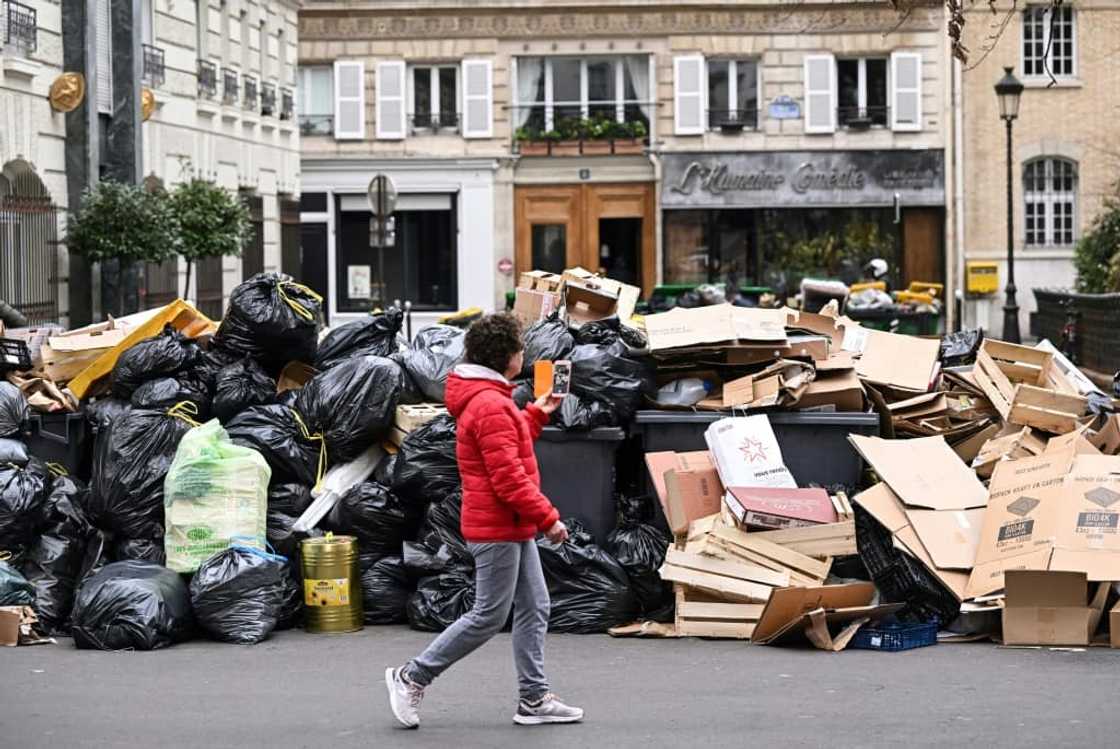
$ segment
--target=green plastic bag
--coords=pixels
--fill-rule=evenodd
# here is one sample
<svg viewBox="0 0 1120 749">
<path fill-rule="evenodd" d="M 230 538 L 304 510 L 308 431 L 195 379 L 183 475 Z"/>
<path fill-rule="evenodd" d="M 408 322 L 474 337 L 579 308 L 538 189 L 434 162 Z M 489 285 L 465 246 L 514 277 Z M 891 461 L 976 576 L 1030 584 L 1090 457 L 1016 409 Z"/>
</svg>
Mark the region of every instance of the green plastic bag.
<svg viewBox="0 0 1120 749">
<path fill-rule="evenodd" d="M 231 542 L 264 550 L 266 546 L 267 499 L 271 470 L 264 458 L 255 450 L 233 444 L 218 420 L 214 419 L 189 431 L 182 439 L 165 480 L 165 546 L 168 568 L 181 573 L 194 572 L 208 557 L 229 547 Z"/>
<path fill-rule="evenodd" d="M 0 561 L 0 606 L 32 605 L 35 598 L 35 588 L 18 571 L 5 561 Z"/>
</svg>

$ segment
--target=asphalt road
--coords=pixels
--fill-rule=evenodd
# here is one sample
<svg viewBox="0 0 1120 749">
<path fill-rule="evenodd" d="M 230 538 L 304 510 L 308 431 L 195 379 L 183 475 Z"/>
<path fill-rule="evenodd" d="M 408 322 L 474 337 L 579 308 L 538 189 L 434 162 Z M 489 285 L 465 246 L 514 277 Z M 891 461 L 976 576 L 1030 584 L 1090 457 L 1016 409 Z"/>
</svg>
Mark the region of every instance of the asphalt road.
<svg viewBox="0 0 1120 749">
<path fill-rule="evenodd" d="M 428 690 L 419 731 L 399 730 L 388 712 L 382 678 L 384 665 L 400 663 L 428 642 L 429 636 L 402 628 L 369 628 L 357 635 L 314 636 L 301 632 L 279 633 L 264 643 L 248 647 L 198 641 L 151 653 L 78 651 L 65 639 L 57 646 L 0 649 L 0 746 L 24 749 L 35 747 L 436 747 L 563 747 L 828 747 L 969 746 L 1001 747 L 1116 746 L 1120 716 L 1116 708 L 1120 652 L 1094 648 L 1083 652 L 1001 649 L 988 644 L 944 645 L 897 654 L 851 651 L 838 654 L 719 641 L 616 640 L 603 636 L 552 636 L 548 642 L 548 664 L 555 691 L 588 711 L 584 725 L 525 728 L 511 725 L 515 692 L 509 636 L 504 634 L 449 672 Z"/>
</svg>

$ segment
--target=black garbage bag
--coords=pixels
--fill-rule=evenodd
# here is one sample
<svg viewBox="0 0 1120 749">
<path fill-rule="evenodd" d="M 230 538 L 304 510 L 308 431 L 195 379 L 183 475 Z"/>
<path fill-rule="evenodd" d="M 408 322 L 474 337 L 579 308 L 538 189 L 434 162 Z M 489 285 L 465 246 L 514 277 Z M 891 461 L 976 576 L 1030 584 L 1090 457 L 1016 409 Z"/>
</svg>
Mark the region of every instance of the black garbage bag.
<svg viewBox="0 0 1120 749">
<path fill-rule="evenodd" d="M 318 337 L 321 324 L 321 297 L 302 284 L 295 283 L 289 276 L 278 273 L 259 273 L 236 287 L 231 294 L 228 308 L 211 346 L 226 353 L 254 357 L 269 374 L 276 375 L 290 361 L 314 362 L 316 356 Z"/>
<path fill-rule="evenodd" d="M 363 554 L 361 583 L 362 589 L 364 620 L 366 624 L 395 624 L 408 622 L 407 608 L 409 599 L 415 589 L 411 577 L 400 556 L 388 556 L 380 558 L 368 558 Z"/>
<path fill-rule="evenodd" d="M 593 344 L 598 345 L 609 345 L 621 342 L 630 348 L 640 350 L 644 349 L 649 345 L 644 335 L 637 329 L 622 325 L 620 319 L 617 316 L 585 323 L 574 331 L 574 340 L 577 345 Z"/>
<path fill-rule="evenodd" d="M 190 600 L 198 625 L 213 638 L 220 641 L 242 644 L 255 644 L 265 639 L 277 626 L 284 600 L 284 579 L 287 574 L 287 560 L 283 557 L 242 546 L 234 546 L 215 554 L 201 564 L 191 580 L 190 587 Z"/>
<path fill-rule="evenodd" d="M 618 420 L 614 411 L 610 406 L 600 401 L 585 399 L 573 393 L 568 395 L 561 403 L 560 408 L 554 413 L 550 423 L 565 430 L 572 431 L 580 431 L 617 425 Z"/>
<path fill-rule="evenodd" d="M 609 534 L 605 549 L 622 567 L 629 578 L 631 587 L 646 615 L 665 609 L 672 601 L 673 597 L 671 584 L 661 581 L 658 571 L 664 562 L 672 538 L 668 534 L 653 524 L 654 510 L 651 498 L 643 497 L 621 497 L 618 504 L 621 521 L 616 529 Z"/>
<path fill-rule="evenodd" d="M 18 556 L 30 545 L 47 499 L 50 485 L 50 476 L 41 463 L 28 459 L 22 467 L 12 463 L 0 463 L 0 551 L 7 551 Z"/>
<path fill-rule="evenodd" d="M 266 517 L 266 536 L 269 544 L 277 553 L 290 559 L 298 564 L 301 541 L 309 537 L 309 534 L 291 530 L 298 517 L 269 509 Z"/>
<path fill-rule="evenodd" d="M 131 408 L 131 402 L 127 399 L 108 397 L 100 398 L 85 407 L 86 418 L 95 436 L 107 429 L 110 424 L 128 412 Z"/>
<path fill-rule="evenodd" d="M 469 567 L 461 562 L 449 546 L 441 545 L 435 549 L 430 548 L 424 543 L 411 541 L 407 541 L 403 543 L 402 562 L 409 574 L 415 578 L 422 578 L 437 575 L 457 567 Z"/>
<path fill-rule="evenodd" d="M 541 360 L 553 361 L 566 359 L 576 344 L 567 324 L 560 320 L 557 312 L 533 324 L 523 333 L 523 345 L 524 349 L 522 377 L 532 381 L 534 363 Z"/>
<path fill-rule="evenodd" d="M 940 347 L 940 359 L 943 367 L 958 366 L 973 364 L 979 349 L 984 339 L 983 330 L 978 328 L 973 330 L 962 330 L 949 333 L 942 337 Z"/>
<path fill-rule="evenodd" d="M 638 616 L 640 609 L 639 601 L 630 587 L 630 582 L 626 572 L 616 560 L 594 543 L 590 535 L 573 520 L 564 520 L 570 531 L 570 538 L 562 544 L 554 544 L 541 537 L 537 542 L 551 601 L 549 632 L 600 633 L 610 628 L 634 621 Z"/>
<path fill-rule="evenodd" d="M 30 457 L 25 444 L 15 439 L 5 438 L 0 438 L 0 465 L 13 465 L 19 467 L 26 466 L 30 459 Z"/>
<path fill-rule="evenodd" d="M 324 371 L 344 360 L 360 356 L 369 356 L 388 357 L 397 351 L 397 337 L 403 325 L 404 314 L 399 308 L 393 307 L 382 313 L 374 313 L 360 320 L 354 321 L 332 329 L 320 343 L 317 356 L 314 362 L 316 369 Z"/>
<path fill-rule="evenodd" d="M 72 615 L 72 634 L 76 647 L 106 650 L 153 650 L 188 640 L 193 633 L 194 624 L 188 588 L 180 575 L 164 567 L 143 561 L 123 561 L 109 564 L 82 582 L 78 590 Z"/>
<path fill-rule="evenodd" d="M 360 553 L 379 556 L 400 555 L 403 541 L 414 534 L 419 523 L 420 515 L 414 505 L 408 505 L 384 486 L 372 481 L 365 481 L 355 485 L 341 497 L 321 524 L 322 528 L 340 535 L 350 535 L 356 537 Z"/>
<path fill-rule="evenodd" d="M 297 560 L 289 560 L 281 579 L 281 601 L 275 630 L 285 630 L 299 626 L 303 620 L 304 598 L 304 590 Z"/>
<path fill-rule="evenodd" d="M 15 385 L 0 380 L 0 438 L 13 436 L 20 432 L 21 426 L 28 416 L 29 412 L 26 399 L 22 392 Z"/>
<path fill-rule="evenodd" d="M 270 485 L 274 486 L 283 483 L 297 483 L 313 487 L 318 481 L 321 457 L 322 467 L 325 472 L 325 454 L 322 440 L 308 432 L 302 419 L 293 409 L 279 405 L 252 407 L 231 419 L 225 426 L 232 441 L 236 444 L 251 448 L 259 452 L 265 459 L 272 471 Z"/>
<path fill-rule="evenodd" d="M 1099 416 L 1118 412 L 1117 406 L 1113 399 L 1103 393 L 1093 391 L 1086 394 L 1088 402 L 1087 407 L 1088 412 L 1094 416 Z"/>
<path fill-rule="evenodd" d="M 245 358 L 245 356 L 211 346 L 204 350 L 193 370 L 200 381 L 204 382 L 212 395 L 216 393 L 219 374 L 225 368 Z"/>
<path fill-rule="evenodd" d="M 35 610 L 40 622 L 49 633 L 65 633 L 88 545 L 95 532 L 83 509 L 87 501 L 88 490 L 85 484 L 67 475 L 55 479 L 43 508 L 37 536 L 27 552 L 21 566 L 21 571 L 35 589 Z"/>
<path fill-rule="evenodd" d="M 115 561 L 125 561 L 130 560 L 145 561 L 161 565 L 166 565 L 166 556 L 165 543 L 162 537 L 156 538 L 119 538 L 114 540 L 112 548 L 112 555 Z"/>
<path fill-rule="evenodd" d="M 534 384 L 532 380 L 517 380 L 512 395 L 512 399 L 517 407 L 523 409 L 530 403 L 535 402 Z"/>
<path fill-rule="evenodd" d="M 276 382 L 252 358 L 245 358 L 220 370 L 215 378 L 214 393 L 212 408 L 213 415 L 225 424 L 242 412 L 251 407 L 272 404 L 276 398 Z"/>
<path fill-rule="evenodd" d="M 32 584 L 18 571 L 6 561 L 0 561 L 0 606 L 10 606 L 33 605 L 35 597 L 35 590 Z"/>
<path fill-rule="evenodd" d="M 469 551 L 461 529 L 461 493 L 457 491 L 439 501 L 435 501 L 428 505 L 423 521 L 417 534 L 417 540 L 431 550 L 437 550 L 441 547 L 446 547 L 456 564 L 473 567 L 473 557 Z"/>
<path fill-rule="evenodd" d="M 445 325 L 434 325 L 423 329 L 416 336 L 407 350 L 395 356 L 418 390 L 430 401 L 443 402 L 446 381 L 455 365 L 462 360 L 465 350 L 465 330 Z"/>
<path fill-rule="evenodd" d="M 168 324 L 160 335 L 139 342 L 122 353 L 115 364 L 111 374 L 111 389 L 114 396 L 128 399 L 136 389 L 145 382 L 163 377 L 174 377 L 178 374 L 191 371 L 202 356 L 198 343 L 178 331 Z"/>
<path fill-rule="evenodd" d="M 297 517 L 307 509 L 313 501 L 311 493 L 311 487 L 297 483 L 284 483 L 272 486 L 269 490 L 268 501 L 268 510 L 278 512 Z"/>
<path fill-rule="evenodd" d="M 627 344 L 621 340 L 606 346 L 590 344 L 577 345 L 568 357 L 572 363 L 571 391 L 583 401 L 597 401 L 610 411 L 615 426 L 628 422 L 645 397 L 656 392 L 653 361 L 645 357 L 631 357 Z"/>
<path fill-rule="evenodd" d="M 299 389 L 291 389 L 277 395 L 275 402 L 278 405 L 294 409 L 298 398 L 299 393 Z"/>
<path fill-rule="evenodd" d="M 176 378 L 164 377 L 147 381 L 135 389 L 130 399 L 130 403 L 133 408 L 165 411 L 183 402 L 193 403 L 198 413 L 191 417 L 200 422 L 208 420 L 211 403 L 210 393 L 202 382 L 190 376 L 182 375 Z"/>
<path fill-rule="evenodd" d="M 398 364 L 386 357 L 364 356 L 342 361 L 330 369 L 315 376 L 300 390 L 296 402 L 296 411 L 302 416 L 312 433 L 322 433 L 325 439 L 331 463 L 347 463 L 358 457 L 371 445 L 385 438 L 392 426 L 399 397 L 403 374 Z"/>
<path fill-rule="evenodd" d="M 112 562 L 111 555 L 111 535 L 95 527 L 88 540 L 77 578 L 79 586 L 86 579 L 99 571 Z"/>
<path fill-rule="evenodd" d="M 132 409 L 111 423 L 103 436 L 99 440 L 93 458 L 90 502 L 91 518 L 98 526 L 130 539 L 162 539 L 164 528 L 164 481 L 181 439 L 192 426 L 190 416 L 177 409 L 164 410 Z"/>
<path fill-rule="evenodd" d="M 473 608 L 475 595 L 474 577 L 472 569 L 454 569 L 439 575 L 426 578 L 420 581 L 415 592 L 409 597 L 407 607 L 407 616 L 410 625 L 417 630 L 437 632 L 442 631 Z"/>
<path fill-rule="evenodd" d="M 396 461 L 396 453 L 391 454 L 387 453 L 378 463 L 373 472 L 373 479 L 384 486 L 392 486 L 394 469 Z"/>
<path fill-rule="evenodd" d="M 444 414 L 434 419 L 411 433 L 403 440 L 394 465 L 392 488 L 395 493 L 409 501 L 420 502 L 437 501 L 460 489 L 461 485 L 456 454 L 455 422 L 452 416 Z"/>
</svg>

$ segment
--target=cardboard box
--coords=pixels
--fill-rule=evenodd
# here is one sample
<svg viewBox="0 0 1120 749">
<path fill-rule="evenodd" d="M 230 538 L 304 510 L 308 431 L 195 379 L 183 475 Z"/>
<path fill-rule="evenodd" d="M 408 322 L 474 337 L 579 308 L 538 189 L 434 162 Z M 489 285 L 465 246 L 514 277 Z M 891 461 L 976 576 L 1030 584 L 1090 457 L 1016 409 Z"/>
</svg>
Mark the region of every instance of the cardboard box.
<svg viewBox="0 0 1120 749">
<path fill-rule="evenodd" d="M 24 645 L 46 644 L 55 642 L 53 638 L 45 637 L 37 630 L 38 618 L 31 606 L 2 606 L 0 610 L 0 646 L 13 647 Z"/>
<path fill-rule="evenodd" d="M 1034 427 L 1051 433 L 1064 434 L 1077 428 L 1087 409 L 1087 400 L 1055 364 L 1053 353 L 1028 347 L 988 339 L 981 345 L 973 372 L 974 379 L 1004 419 L 1015 424 Z"/>
<path fill-rule="evenodd" d="M 1003 625 L 1003 642 L 1007 645 L 1034 645 L 1085 646 L 1090 644 L 1099 624 L 1109 587 L 1105 584 L 1097 585 L 1095 595 L 1089 600 L 1089 586 L 1085 573 L 1077 572 L 1011 570 L 1005 575 L 1006 593 L 1002 617 Z"/>
<path fill-rule="evenodd" d="M 883 481 L 854 497 L 853 502 L 861 506 L 893 535 L 895 545 L 919 562 L 933 575 L 959 600 L 964 599 L 969 579 L 969 573 L 938 568 L 936 564 L 910 523 L 906 507 Z"/>
<path fill-rule="evenodd" d="M 617 315 L 619 320 L 625 325 L 629 325 L 629 321 L 634 315 L 634 309 L 637 305 L 637 301 L 642 295 L 642 290 L 621 281 L 616 281 L 581 268 L 570 268 L 563 272 L 561 279 L 565 288 L 569 284 L 577 284 L 584 288 L 598 289 L 614 297 L 617 301 L 617 305 L 612 315 Z"/>
<path fill-rule="evenodd" d="M 1110 611 L 1109 615 L 1110 637 L 1110 648 L 1120 648 L 1120 601 Z"/>
<path fill-rule="evenodd" d="M 787 344 L 785 328 L 790 312 L 784 309 L 767 309 L 734 307 L 730 303 L 690 309 L 676 308 L 667 312 L 645 316 L 644 321 L 652 352 L 680 349 L 711 347 L 718 344 L 731 344 L 738 341 L 766 342 L 775 346 Z"/>
<path fill-rule="evenodd" d="M 654 488 L 672 532 L 676 535 L 687 533 L 691 522 L 719 512 L 724 490 L 717 471 L 707 451 L 678 453 L 672 452 L 656 452 L 646 454 L 645 458 Z"/>
<path fill-rule="evenodd" d="M 802 410 L 826 410 L 844 412 L 862 412 L 864 408 L 864 392 L 858 377 L 853 369 L 825 370 L 818 368 L 816 377 L 803 392 L 796 406 Z"/>
<path fill-rule="evenodd" d="M 867 329 L 860 329 L 863 340 L 857 371 L 860 377 L 872 383 L 902 390 L 923 393 L 929 391 L 937 374 L 940 343 L 938 339 L 927 339 Z M 846 339 L 845 348 L 851 350 Z"/>
<path fill-rule="evenodd" d="M 968 586 L 969 596 L 985 595 L 1003 589 L 1005 572 L 1011 570 L 1051 570 L 1084 572 L 1091 582 L 1120 580 L 1120 457 L 1077 453 L 1073 447 L 1064 450 L 997 464 L 990 483 L 990 498 L 984 519 L 977 559 Z"/>
<path fill-rule="evenodd" d="M 604 319 L 614 316 L 618 310 L 618 297 L 612 293 L 597 287 L 569 281 L 565 283 L 564 302 L 565 313 L 570 325 L 577 327 L 585 323 Z"/>
<path fill-rule="evenodd" d="M 541 270 L 533 270 L 521 273 L 518 282 L 517 288 L 544 292 L 559 293 L 562 291 L 563 281 L 561 276 Z"/>
<path fill-rule="evenodd" d="M 837 522 L 837 513 L 828 492 L 820 488 L 776 489 L 760 487 L 728 487 L 726 491 L 726 503 L 739 524 L 749 529 L 762 530 L 777 530 L 796 527 L 804 527 Z"/>
<path fill-rule="evenodd" d="M 875 437 L 851 435 L 849 441 L 881 478 L 899 497 L 909 507 L 943 510 L 962 510 L 983 507 L 988 503 L 988 493 L 973 471 L 959 459 L 942 437 L 928 437 L 903 440 L 887 440 Z"/>
<path fill-rule="evenodd" d="M 515 299 L 513 311 L 514 316 L 526 327 L 546 317 L 560 307 L 560 294 L 552 292 L 531 290 L 519 288 L 515 292 Z"/>
<path fill-rule="evenodd" d="M 843 585 L 780 588 L 772 593 L 753 632 L 752 642 L 764 645 L 795 641 L 804 637 L 817 648 L 836 652 L 845 648 L 860 626 L 900 610 L 905 604 L 870 605 L 875 595 L 875 586 L 869 582 Z M 832 634 L 840 625 L 844 627 L 836 634 Z"/>
<path fill-rule="evenodd" d="M 300 389 L 316 375 L 316 370 L 310 365 L 296 361 L 292 361 L 285 366 L 280 375 L 277 382 L 277 394 L 282 394 L 287 391 Z"/>
<path fill-rule="evenodd" d="M 828 338 L 824 336 L 817 336 L 789 334 L 786 343 L 760 343 L 738 342 L 726 349 L 726 363 L 736 365 L 749 365 L 758 364 L 777 359 L 801 359 L 819 362 L 828 358 L 833 349 Z"/>
<path fill-rule="evenodd" d="M 759 372 L 725 383 L 722 392 L 722 407 L 748 406 L 752 408 L 761 408 L 796 404 L 814 377 L 814 370 L 812 366 L 803 362 L 791 360 L 781 360 Z"/>
</svg>

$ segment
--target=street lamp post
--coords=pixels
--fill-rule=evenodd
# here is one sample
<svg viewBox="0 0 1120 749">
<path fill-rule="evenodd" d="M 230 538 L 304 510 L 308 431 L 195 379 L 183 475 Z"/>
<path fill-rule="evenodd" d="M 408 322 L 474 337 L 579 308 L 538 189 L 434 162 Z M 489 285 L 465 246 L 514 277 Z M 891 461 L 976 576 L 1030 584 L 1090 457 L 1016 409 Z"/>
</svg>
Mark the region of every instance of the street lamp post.
<svg viewBox="0 0 1120 749">
<path fill-rule="evenodd" d="M 1011 67 L 1004 67 L 1004 75 L 995 86 L 1000 110 L 1000 116 L 1006 126 L 1006 184 L 1007 206 L 1007 271 L 1006 300 L 1004 308 L 1003 339 L 1008 342 L 1017 344 L 1021 342 L 1019 323 L 1019 310 L 1016 300 L 1016 289 L 1014 277 L 1014 228 L 1013 205 L 1013 162 L 1012 133 L 1013 121 L 1017 118 L 1021 95 L 1025 87 L 1013 74 Z"/>
</svg>

